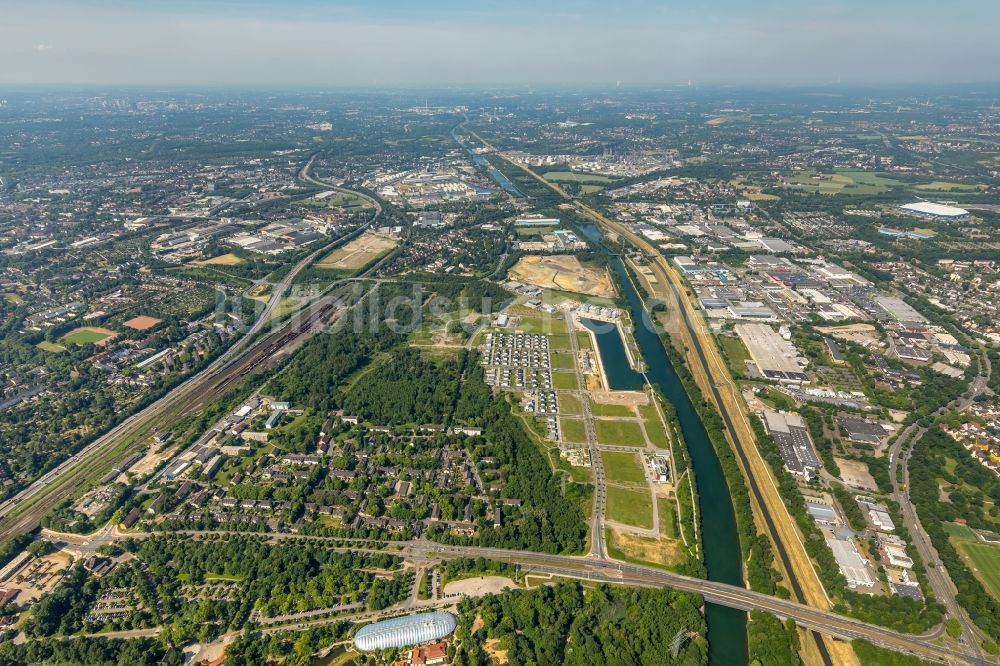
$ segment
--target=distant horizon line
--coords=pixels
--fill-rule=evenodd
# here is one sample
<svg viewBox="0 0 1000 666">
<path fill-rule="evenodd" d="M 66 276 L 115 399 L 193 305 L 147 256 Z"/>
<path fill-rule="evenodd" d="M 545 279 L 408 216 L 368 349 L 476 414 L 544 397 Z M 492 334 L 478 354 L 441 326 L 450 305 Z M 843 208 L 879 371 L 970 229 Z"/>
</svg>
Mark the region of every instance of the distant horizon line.
<svg viewBox="0 0 1000 666">
<path fill-rule="evenodd" d="M 95 90 L 137 90 L 155 92 L 198 91 L 212 90 L 238 92 L 293 91 L 309 92 L 346 91 L 442 91 L 465 92 L 504 91 L 575 91 L 597 90 L 607 92 L 618 90 L 629 91 L 651 91 L 668 89 L 785 90 L 821 89 L 845 91 L 876 88 L 905 89 L 950 89 L 986 86 L 1000 87 L 1000 79 L 993 80 L 939 81 L 922 82 L 899 80 L 895 81 L 841 82 L 820 81 L 782 82 L 738 82 L 704 81 L 627 83 L 623 82 L 549 82 L 545 83 L 505 82 L 475 84 L 471 83 L 429 83 L 415 84 L 399 83 L 299 84 L 277 83 L 195 83 L 163 82 L 159 83 L 63 82 L 28 83 L 0 81 L 0 90 Z"/>
</svg>

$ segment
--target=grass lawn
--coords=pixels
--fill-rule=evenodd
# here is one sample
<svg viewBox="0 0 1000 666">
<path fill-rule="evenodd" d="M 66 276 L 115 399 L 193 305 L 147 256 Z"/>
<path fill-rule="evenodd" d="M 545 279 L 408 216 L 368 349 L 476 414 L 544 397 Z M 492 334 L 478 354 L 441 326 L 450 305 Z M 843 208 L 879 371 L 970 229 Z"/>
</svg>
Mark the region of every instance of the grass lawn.
<svg viewBox="0 0 1000 666">
<path fill-rule="evenodd" d="M 559 350 L 571 350 L 571 343 L 568 334 L 564 332 L 549 334 L 549 344 L 550 350 L 556 351 Z"/>
<path fill-rule="evenodd" d="M 553 372 L 552 377 L 553 387 L 556 389 L 563 389 L 578 390 L 579 386 L 576 375 L 575 373 L 567 372 Z"/>
<path fill-rule="evenodd" d="M 618 421 L 602 419 L 595 419 L 595 428 L 598 441 L 601 444 L 645 447 L 645 442 L 638 422 L 632 421 Z"/>
<path fill-rule="evenodd" d="M 517 330 L 526 333 L 551 333 L 556 330 L 563 330 L 565 325 L 562 321 L 558 321 L 550 317 L 532 317 L 524 316 L 517 325 Z"/>
<path fill-rule="evenodd" d="M 719 335 L 717 339 L 729 362 L 729 367 L 734 376 L 741 377 L 746 376 L 746 361 L 752 359 L 744 343 L 737 337 L 726 335 Z"/>
<path fill-rule="evenodd" d="M 1000 546 L 974 542 L 963 542 L 958 543 L 958 548 L 965 558 L 970 562 L 976 576 L 980 578 L 995 599 L 1000 599 Z"/>
<path fill-rule="evenodd" d="M 647 529 L 651 528 L 653 524 L 652 509 L 652 499 L 648 490 L 632 490 L 616 486 L 608 485 L 606 488 L 607 496 L 606 517 L 610 520 Z"/>
<path fill-rule="evenodd" d="M 594 402 L 591 406 L 592 412 L 595 416 L 615 417 L 635 417 L 634 411 L 629 406 L 614 404 L 603 404 Z"/>
<path fill-rule="evenodd" d="M 641 462 L 638 455 L 633 453 L 604 451 L 600 453 L 608 481 L 612 483 L 646 484 Z"/>
<path fill-rule="evenodd" d="M 563 414 L 578 415 L 582 414 L 582 407 L 580 399 L 577 395 L 569 394 L 562 394 L 558 396 L 559 412 Z"/>
<path fill-rule="evenodd" d="M 602 183 L 610 183 L 611 179 L 602 175 L 579 172 L 563 171 L 552 171 L 542 174 L 544 178 L 558 182 Z"/>
<path fill-rule="evenodd" d="M 571 370 L 575 369 L 575 361 L 572 353 L 562 352 L 555 352 L 550 354 L 551 358 L 551 367 L 554 369 L 562 369 Z"/>
<path fill-rule="evenodd" d="M 116 334 L 111 331 L 104 331 L 87 328 L 79 328 L 63 336 L 62 340 L 79 345 L 94 343 L 95 344 L 114 336 Z"/>
<path fill-rule="evenodd" d="M 559 418 L 561 435 L 561 439 L 565 441 L 578 442 L 586 442 L 586 432 L 584 422 L 580 419 L 575 419 Z"/>
<path fill-rule="evenodd" d="M 64 346 L 47 341 L 43 341 L 38 343 L 37 343 L 36 347 L 44 351 L 51 352 L 62 352 L 67 350 Z"/>
<path fill-rule="evenodd" d="M 914 189 L 926 191 L 973 191 L 979 188 L 979 185 L 944 181 L 933 181 L 929 183 L 918 185 Z"/>
<path fill-rule="evenodd" d="M 577 343 L 581 351 L 582 350 L 593 350 L 592 340 L 589 333 L 580 331 L 582 332 L 577 332 Z"/>
<path fill-rule="evenodd" d="M 665 428 L 655 405 L 650 404 L 648 405 L 640 405 L 638 409 L 641 416 L 644 420 L 645 427 L 647 434 L 654 444 L 666 446 L 667 442 L 667 436 Z"/>
<path fill-rule="evenodd" d="M 942 527 L 946 533 L 951 537 L 955 537 L 959 539 L 973 541 L 977 541 L 977 538 L 975 534 L 970 528 L 965 525 L 951 522 L 942 522 Z"/>
<path fill-rule="evenodd" d="M 657 502 L 661 535 L 667 538 L 674 539 L 679 538 L 677 527 L 677 517 L 673 501 L 664 497 L 658 497 Z"/>
</svg>

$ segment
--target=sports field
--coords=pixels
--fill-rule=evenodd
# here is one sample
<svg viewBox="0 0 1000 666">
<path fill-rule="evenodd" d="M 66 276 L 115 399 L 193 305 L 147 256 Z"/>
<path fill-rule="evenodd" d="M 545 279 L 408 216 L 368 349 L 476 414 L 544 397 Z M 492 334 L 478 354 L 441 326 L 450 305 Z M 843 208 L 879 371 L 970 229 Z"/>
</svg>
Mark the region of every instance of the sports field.
<svg viewBox="0 0 1000 666">
<path fill-rule="evenodd" d="M 61 340 L 66 342 L 80 345 L 87 344 L 95 344 L 101 346 L 105 345 L 110 340 L 117 336 L 117 333 L 108 329 L 90 326 L 77 328 L 63 336 Z"/>
<path fill-rule="evenodd" d="M 971 568 L 974 574 L 984 585 L 994 598 L 1000 600 L 1000 545 L 983 543 L 979 541 L 975 533 L 967 526 L 954 523 L 943 523 L 943 528 L 967 565 Z"/>
<path fill-rule="evenodd" d="M 652 513 L 653 509 L 651 496 L 649 490 L 634 490 L 608 484 L 606 488 L 607 499 L 606 512 L 606 519 L 646 529 L 652 528 L 653 524 Z"/>
<path fill-rule="evenodd" d="M 358 270 L 396 247 L 397 241 L 391 238 L 373 233 L 366 233 L 358 238 L 335 250 L 318 262 L 316 267 L 324 269 Z"/>
<path fill-rule="evenodd" d="M 123 325 L 130 328 L 141 331 L 146 330 L 155 326 L 163 321 L 153 317 L 141 315 L 124 322 Z"/>
<path fill-rule="evenodd" d="M 64 346 L 53 343 L 46 341 L 42 341 L 37 344 L 36 347 L 44 351 L 51 352 L 62 352 L 67 350 Z"/>
<path fill-rule="evenodd" d="M 209 259 L 190 262 L 196 266 L 233 266 L 245 263 L 243 259 L 232 253 L 217 256 Z"/>
<path fill-rule="evenodd" d="M 529 255 L 524 257 L 508 271 L 510 279 L 538 287 L 606 297 L 615 296 L 610 276 L 606 271 L 582 265 L 575 255 L 553 255 L 549 256 Z"/>
</svg>

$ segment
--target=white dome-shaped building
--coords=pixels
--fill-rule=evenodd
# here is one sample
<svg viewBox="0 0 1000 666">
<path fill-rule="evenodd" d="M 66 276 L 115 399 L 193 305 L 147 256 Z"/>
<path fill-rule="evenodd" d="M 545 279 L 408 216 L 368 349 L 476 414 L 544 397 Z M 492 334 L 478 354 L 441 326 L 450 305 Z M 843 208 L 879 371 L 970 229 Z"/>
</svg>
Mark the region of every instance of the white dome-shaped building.
<svg viewBox="0 0 1000 666">
<path fill-rule="evenodd" d="M 456 627 L 456 618 L 448 612 L 436 611 L 385 620 L 361 627 L 355 635 L 354 642 L 357 649 L 361 651 L 371 651 L 409 646 L 440 639 L 452 633 Z"/>
</svg>

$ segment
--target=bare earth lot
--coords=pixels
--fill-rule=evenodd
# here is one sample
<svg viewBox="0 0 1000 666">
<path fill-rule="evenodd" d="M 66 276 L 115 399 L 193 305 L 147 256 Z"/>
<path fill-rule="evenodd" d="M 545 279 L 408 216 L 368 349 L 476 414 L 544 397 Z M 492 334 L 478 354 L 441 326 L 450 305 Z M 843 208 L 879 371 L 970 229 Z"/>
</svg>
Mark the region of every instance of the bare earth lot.
<svg viewBox="0 0 1000 666">
<path fill-rule="evenodd" d="M 583 266 L 574 255 L 561 255 L 543 256 L 531 255 L 523 258 L 509 270 L 509 277 L 514 280 L 543 288 L 554 289 L 604 297 L 614 297 L 614 292 L 610 277 L 606 272 Z"/>
<path fill-rule="evenodd" d="M 355 270 L 363 267 L 376 258 L 396 247 L 397 243 L 394 239 L 372 233 L 366 233 L 323 258 L 317 265 L 318 268 Z"/>
</svg>

